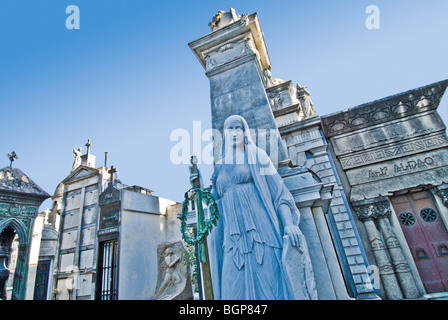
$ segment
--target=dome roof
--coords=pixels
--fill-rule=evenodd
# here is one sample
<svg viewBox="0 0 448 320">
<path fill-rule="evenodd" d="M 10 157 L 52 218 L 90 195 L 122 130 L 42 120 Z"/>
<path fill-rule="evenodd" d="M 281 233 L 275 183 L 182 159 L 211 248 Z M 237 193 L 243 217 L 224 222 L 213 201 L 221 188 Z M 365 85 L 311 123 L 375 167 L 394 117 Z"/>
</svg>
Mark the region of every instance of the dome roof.
<svg viewBox="0 0 448 320">
<path fill-rule="evenodd" d="M 63 195 L 64 185 L 62 182 L 60 183 L 59 183 L 55 190 L 54 194 L 53 194 L 52 198 L 57 197 L 59 197 Z"/>
</svg>

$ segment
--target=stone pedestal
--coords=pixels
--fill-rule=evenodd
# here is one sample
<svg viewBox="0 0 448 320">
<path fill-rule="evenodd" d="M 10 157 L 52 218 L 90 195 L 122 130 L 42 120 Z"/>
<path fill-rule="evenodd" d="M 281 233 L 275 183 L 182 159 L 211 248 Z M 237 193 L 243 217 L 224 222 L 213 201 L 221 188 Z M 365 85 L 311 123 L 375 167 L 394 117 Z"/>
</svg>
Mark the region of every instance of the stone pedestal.
<svg viewBox="0 0 448 320">
<path fill-rule="evenodd" d="M 205 69 L 210 82 L 210 89 L 212 116 L 212 127 L 217 130 L 214 139 L 214 151 L 215 161 L 220 158 L 222 130 L 225 119 L 232 114 L 237 114 L 245 118 L 253 133 L 254 142 L 267 144 L 265 150 L 275 165 L 288 160 L 286 150 L 283 145 L 271 110 L 269 101 L 265 91 L 266 79 L 263 71 L 270 68 L 270 62 L 257 14 L 245 15 L 237 21 L 227 25 L 189 44 L 191 48 Z M 217 136 L 219 131 L 221 137 Z"/>
</svg>

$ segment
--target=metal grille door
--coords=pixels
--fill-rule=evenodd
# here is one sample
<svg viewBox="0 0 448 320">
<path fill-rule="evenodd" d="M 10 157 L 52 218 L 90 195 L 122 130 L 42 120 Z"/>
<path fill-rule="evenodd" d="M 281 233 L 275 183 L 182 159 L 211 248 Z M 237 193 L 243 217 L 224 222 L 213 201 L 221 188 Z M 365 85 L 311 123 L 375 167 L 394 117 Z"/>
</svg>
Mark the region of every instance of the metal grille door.
<svg viewBox="0 0 448 320">
<path fill-rule="evenodd" d="M 99 269 L 100 273 L 99 292 L 97 292 L 98 298 L 101 300 L 117 300 L 118 294 L 118 240 L 113 240 L 109 241 L 101 242 L 99 262 L 100 264 Z"/>
</svg>

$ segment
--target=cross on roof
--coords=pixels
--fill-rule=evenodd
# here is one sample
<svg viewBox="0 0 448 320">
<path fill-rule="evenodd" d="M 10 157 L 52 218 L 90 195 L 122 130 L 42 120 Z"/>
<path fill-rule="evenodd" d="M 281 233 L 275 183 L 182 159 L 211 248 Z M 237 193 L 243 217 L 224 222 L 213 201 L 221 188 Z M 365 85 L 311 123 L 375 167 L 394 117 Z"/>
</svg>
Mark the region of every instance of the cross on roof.
<svg viewBox="0 0 448 320">
<path fill-rule="evenodd" d="M 117 171 L 116 167 L 115 169 L 114 166 L 110 166 L 112 167 L 108 170 L 108 173 L 110 173 L 110 183 L 113 184 L 115 179 L 115 174 Z"/>
<path fill-rule="evenodd" d="M 85 146 L 87 147 L 87 154 L 91 153 L 90 152 L 90 147 L 91 145 L 90 140 L 89 138 Z"/>
<path fill-rule="evenodd" d="M 9 158 L 10 162 L 10 167 L 12 167 L 12 163 L 16 160 L 20 159 L 19 158 L 15 152 L 16 151 L 12 151 L 12 153 L 8 153 L 7 156 Z"/>
</svg>

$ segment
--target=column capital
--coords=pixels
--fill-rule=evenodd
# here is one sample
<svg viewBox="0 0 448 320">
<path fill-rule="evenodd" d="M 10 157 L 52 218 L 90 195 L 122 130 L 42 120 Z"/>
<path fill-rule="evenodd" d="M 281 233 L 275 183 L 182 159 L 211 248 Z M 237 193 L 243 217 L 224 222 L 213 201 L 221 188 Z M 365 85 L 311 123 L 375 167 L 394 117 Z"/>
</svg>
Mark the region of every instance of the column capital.
<svg viewBox="0 0 448 320">
<path fill-rule="evenodd" d="M 448 186 L 446 185 L 442 185 L 444 186 L 435 186 L 433 190 L 436 195 L 440 196 L 440 197 L 442 200 L 445 207 L 448 207 Z"/>
<path fill-rule="evenodd" d="M 389 217 L 392 211 L 389 200 L 384 197 L 380 197 L 382 198 L 377 198 L 369 200 L 360 201 L 352 204 L 353 208 L 356 213 L 359 220 L 363 221 L 371 219 L 375 219 L 376 220 L 382 218 Z"/>
</svg>

